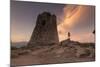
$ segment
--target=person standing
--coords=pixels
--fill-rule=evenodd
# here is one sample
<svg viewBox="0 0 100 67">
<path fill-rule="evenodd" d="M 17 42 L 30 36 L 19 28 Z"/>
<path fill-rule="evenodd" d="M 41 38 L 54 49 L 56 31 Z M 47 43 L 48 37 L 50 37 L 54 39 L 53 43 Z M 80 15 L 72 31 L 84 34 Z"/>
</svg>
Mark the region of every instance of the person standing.
<svg viewBox="0 0 100 67">
<path fill-rule="evenodd" d="M 70 41 L 70 32 L 68 32 L 68 38 Z"/>
</svg>

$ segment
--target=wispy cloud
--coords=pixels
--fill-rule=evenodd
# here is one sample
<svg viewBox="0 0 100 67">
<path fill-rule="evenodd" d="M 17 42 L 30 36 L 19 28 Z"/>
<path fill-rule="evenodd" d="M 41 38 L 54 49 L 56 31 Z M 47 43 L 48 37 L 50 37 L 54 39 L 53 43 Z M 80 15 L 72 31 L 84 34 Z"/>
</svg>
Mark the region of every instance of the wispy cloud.
<svg viewBox="0 0 100 67">
<path fill-rule="evenodd" d="M 75 20 L 78 20 L 79 16 L 80 18 L 81 12 L 81 6 L 70 5 L 66 5 L 63 10 L 63 15 L 62 20 L 61 20 L 59 25 L 58 26 L 58 32 L 60 41 L 66 39 L 66 33 L 69 31 L 70 27 L 74 25 Z"/>
<path fill-rule="evenodd" d="M 75 28 L 73 27 L 77 24 L 81 25 L 79 24 L 84 24 L 85 22 L 84 21 L 88 22 L 88 20 L 86 19 L 84 19 L 88 14 L 85 12 L 89 11 L 90 7 L 88 8 L 87 6 L 73 5 L 66 5 L 63 9 L 63 14 L 61 18 L 63 20 L 59 21 L 58 28 L 59 40 L 61 41 L 67 39 L 67 32 L 69 32 L 73 30 L 75 33 L 75 30 L 71 28 Z M 77 36 L 77 34 L 73 34 L 72 40 L 73 38 L 73 40 L 82 41 L 82 39 L 84 43 L 86 40 L 86 38 L 87 38 L 87 42 L 89 40 L 89 41 L 93 41 L 94 38 L 91 38 L 90 40 L 90 37 L 86 37 L 85 38 L 82 36 L 86 36 L 86 34 L 82 34 L 83 32 L 81 30 L 80 28 L 80 33 L 79 31 Z M 89 34 L 88 36 L 91 34 L 89 33 L 91 32 L 86 32 L 88 31 L 84 32 Z M 87 17 L 90 18 L 90 16 Z M 85 27 L 84 28 L 85 30 Z"/>
</svg>

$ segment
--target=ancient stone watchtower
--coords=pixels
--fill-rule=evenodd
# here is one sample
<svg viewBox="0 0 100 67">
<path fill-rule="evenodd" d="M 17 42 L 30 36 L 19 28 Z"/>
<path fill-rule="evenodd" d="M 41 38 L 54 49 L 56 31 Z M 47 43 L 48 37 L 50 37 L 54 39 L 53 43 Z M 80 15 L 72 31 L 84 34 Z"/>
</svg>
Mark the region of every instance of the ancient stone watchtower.
<svg viewBox="0 0 100 67">
<path fill-rule="evenodd" d="M 30 40 L 28 44 L 30 46 L 39 46 L 42 45 L 40 46 L 49 45 L 58 44 L 59 42 L 57 29 L 57 25 L 56 16 L 51 14 L 48 12 L 43 12 L 43 13 L 38 15 L 37 18 L 36 25 L 33 32 Z"/>
</svg>

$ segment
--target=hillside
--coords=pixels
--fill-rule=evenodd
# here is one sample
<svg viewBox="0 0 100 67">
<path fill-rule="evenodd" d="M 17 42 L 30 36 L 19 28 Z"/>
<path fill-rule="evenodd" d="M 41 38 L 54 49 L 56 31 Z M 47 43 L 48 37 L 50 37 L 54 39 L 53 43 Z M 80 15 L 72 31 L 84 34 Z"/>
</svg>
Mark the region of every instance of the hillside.
<svg viewBox="0 0 100 67">
<path fill-rule="evenodd" d="M 65 40 L 59 43 L 60 44 L 55 44 L 51 46 L 47 45 L 49 46 L 41 46 L 29 48 L 27 47 L 18 48 L 14 50 L 12 48 L 11 61 L 12 65 L 29 65 L 36 64 L 34 65 L 39 64 L 44 64 L 59 63 L 63 63 L 67 62 L 65 63 L 74 62 L 82 62 L 86 61 L 84 62 L 93 61 L 95 60 L 95 46 L 94 48 L 95 44 L 93 43 L 80 43 L 75 41 Z"/>
</svg>

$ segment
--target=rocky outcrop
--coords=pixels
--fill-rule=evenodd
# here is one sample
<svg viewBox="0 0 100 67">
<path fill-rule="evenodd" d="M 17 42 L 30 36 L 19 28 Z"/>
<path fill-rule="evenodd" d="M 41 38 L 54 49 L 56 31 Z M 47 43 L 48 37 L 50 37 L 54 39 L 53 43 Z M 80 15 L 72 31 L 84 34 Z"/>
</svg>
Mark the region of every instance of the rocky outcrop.
<svg viewBox="0 0 100 67">
<path fill-rule="evenodd" d="M 58 44 L 59 42 L 57 29 L 57 25 L 56 16 L 51 14 L 48 12 L 43 12 L 43 13 L 38 15 L 37 18 L 36 25 L 33 32 L 30 40 L 28 44 L 28 46 L 37 46 L 40 45 L 38 46 L 43 45 L 41 46 L 45 45 L 49 45 Z"/>
</svg>

